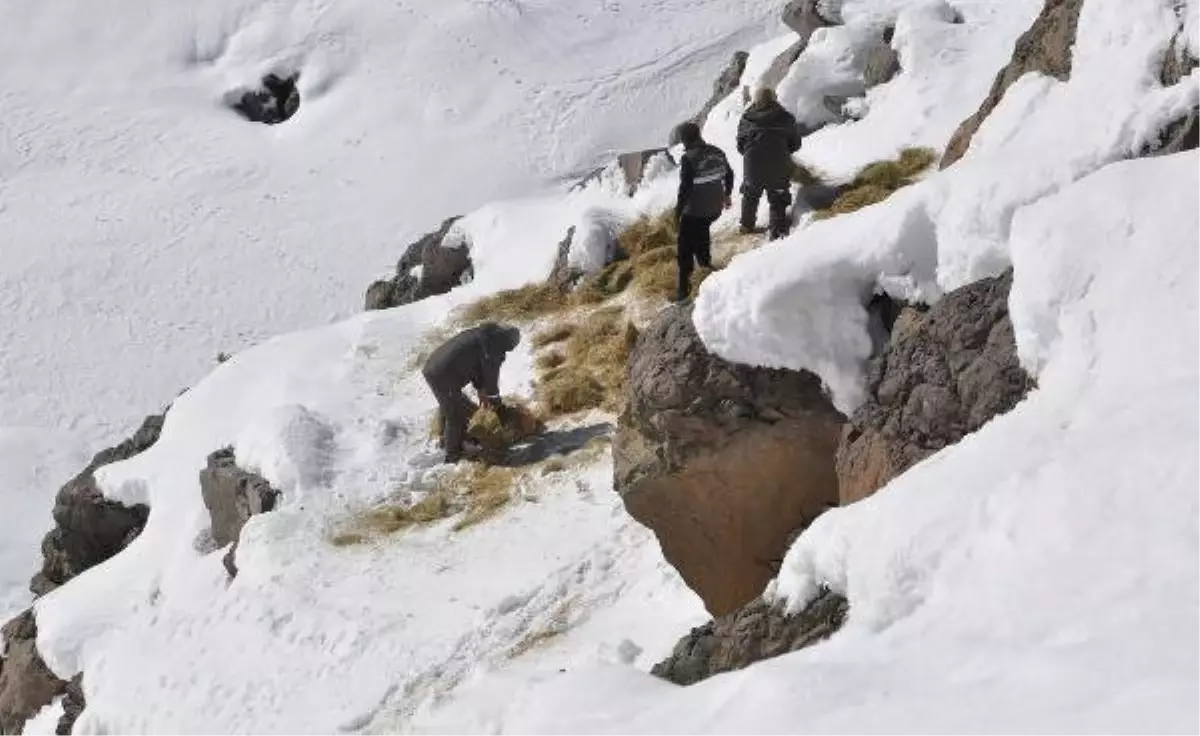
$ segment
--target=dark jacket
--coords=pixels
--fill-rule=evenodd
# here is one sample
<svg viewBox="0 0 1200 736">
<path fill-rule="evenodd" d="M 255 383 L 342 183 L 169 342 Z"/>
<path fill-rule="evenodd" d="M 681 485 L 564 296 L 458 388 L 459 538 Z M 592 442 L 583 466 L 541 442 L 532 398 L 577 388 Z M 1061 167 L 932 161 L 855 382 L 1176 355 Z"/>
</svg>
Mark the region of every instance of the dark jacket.
<svg viewBox="0 0 1200 736">
<path fill-rule="evenodd" d="M 747 186 L 758 189 L 781 189 L 790 187 L 792 171 L 791 154 L 800 148 L 801 136 L 795 117 L 775 101 L 763 103 L 755 103 L 746 110 L 739 123 L 737 138 L 737 149 L 744 157 L 744 167 L 743 178 Z"/>
<path fill-rule="evenodd" d="M 726 198 L 733 193 L 734 175 L 725 155 L 719 148 L 706 143 L 701 143 L 684 152 L 680 165 L 680 180 L 676 208 L 676 217 L 683 215 L 705 218 L 716 218 L 721 214 Z"/>
<path fill-rule="evenodd" d="M 519 332 L 514 328 L 507 328 L 490 322 L 463 331 L 435 349 L 424 364 L 423 374 L 430 385 L 437 391 L 457 391 L 470 384 L 483 396 L 496 399 L 499 395 L 498 381 L 500 368 L 508 352 L 518 344 Z"/>
</svg>

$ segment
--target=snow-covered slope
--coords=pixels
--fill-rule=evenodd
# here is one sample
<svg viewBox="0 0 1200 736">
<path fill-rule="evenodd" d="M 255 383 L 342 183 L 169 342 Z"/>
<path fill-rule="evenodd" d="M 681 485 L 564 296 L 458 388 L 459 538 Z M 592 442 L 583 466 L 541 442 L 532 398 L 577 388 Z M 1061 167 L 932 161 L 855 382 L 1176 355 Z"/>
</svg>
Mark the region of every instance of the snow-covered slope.
<svg viewBox="0 0 1200 736">
<path fill-rule="evenodd" d="M 383 12 L 372 6 L 255 5 L 126 18 L 96 34 L 31 8 L 28 28 L 95 55 L 111 33 L 127 49 L 91 69 L 108 91 L 61 81 L 79 62 L 57 61 L 50 90 L 121 126 L 62 116 L 43 138 L 32 112 L 22 140 L 51 152 L 22 167 L 2 224 L 71 191 L 39 186 L 83 174 L 79 212 L 54 204 L 74 239 L 95 231 L 112 258 L 139 258 L 145 273 L 178 267 L 188 288 L 204 290 L 213 321 L 254 341 L 275 329 L 351 308 L 368 277 L 386 268 L 403 236 L 463 209 L 476 279 L 444 296 L 267 340 L 216 368 L 175 402 L 154 448 L 97 473 L 106 496 L 152 506 L 147 528 L 125 551 L 36 602 L 39 652 L 60 678 L 83 672 L 87 705 L 76 732 L 709 731 L 1196 730 L 1197 665 L 1197 350 L 1197 153 L 1125 162 L 1162 122 L 1195 103 L 1200 72 L 1164 91 L 1154 72 L 1177 24 L 1170 0 L 1087 0 L 1069 82 L 1029 75 L 1011 88 L 962 161 L 860 212 L 801 227 L 792 237 L 744 256 L 705 283 L 695 309 L 699 331 L 712 349 L 736 360 L 817 371 L 847 410 L 862 397 L 862 364 L 869 349 L 862 300 L 874 287 L 924 300 L 1010 265 L 1016 270 L 1010 304 L 1021 359 L 1040 385 L 1019 408 L 904 474 L 869 500 L 826 514 L 797 541 L 769 595 L 798 608 L 824 583 L 848 595 L 849 623 L 829 642 L 682 690 L 644 673 L 705 612 L 612 491 L 610 459 L 523 480 L 518 500 L 489 521 L 457 532 L 449 520 L 358 545 L 335 546 L 332 535 L 358 510 L 440 478 L 425 429 L 432 403 L 412 359 L 447 327 L 452 307 L 544 277 L 566 227 L 605 227 L 666 206 L 674 181 L 666 173 L 630 201 L 601 187 L 512 200 L 614 146 L 646 146 L 705 94 L 712 72 L 696 62 L 749 46 L 748 84 L 792 41 L 761 21 L 778 3 L 405 3 Z M 840 13 L 853 27 L 814 34 L 814 58 L 832 64 L 870 28 L 893 19 L 905 73 L 868 94 L 866 119 L 811 136 L 801 157 L 838 176 L 908 145 L 939 145 L 977 105 L 1038 3 L 844 0 Z M 284 492 L 281 508 L 246 523 L 231 581 L 211 540 L 196 477 L 210 451 L 226 446 Z M 214 106 L 230 81 L 292 54 L 308 63 L 301 115 L 278 129 L 250 126 Z M 151 331 L 139 372 L 185 306 L 129 281 Z M 171 389 L 143 385 L 102 399 L 121 406 L 79 428 L 98 431 L 152 408 L 122 403 Z M 706 135 L 729 150 L 741 99 L 736 93 L 712 111 Z M 244 246 L 258 239 L 292 261 L 263 298 L 264 267 Z M 505 393 L 529 394 L 533 356 L 522 346 L 501 375 Z M 198 325 L 179 355 L 227 347 Z M 62 335 L 81 304 L 65 299 L 45 317 Z M 82 134 L 109 157 L 71 159 L 66 141 Z M 496 51 L 496 76 L 450 85 L 447 74 L 485 69 Z M 30 371 L 15 414 L 52 379 Z M 22 253 L 29 280 L 62 261 Z M 87 224 L 112 202 L 127 225 Z M 344 237 L 377 254 L 368 263 L 345 256 Z M 91 327 L 75 344 L 107 347 L 112 336 Z M 124 64 L 161 56 L 165 61 L 135 79 Z M 172 186 L 127 185 L 152 169 Z M 613 420 L 598 413 L 576 418 L 567 431 Z M 35 357 L 48 348 L 39 334 L 20 344 Z M 189 372 L 196 358 L 173 356 L 170 370 Z M 805 97 L 804 78 L 791 77 L 793 105 Z M 5 100 L 37 95 L 28 80 Z M 190 198 L 202 203 L 194 217 L 179 212 Z M 534 96 L 502 97 L 507 84 Z M 117 249 L 122 236 L 148 247 Z"/>
<path fill-rule="evenodd" d="M 489 201 L 531 193 L 599 163 L 614 151 L 661 145 L 675 119 L 698 108 L 729 53 L 772 32 L 775 2 L 653 2 L 410 0 L 398 3 L 225 0 L 197 3 L 127 1 L 98 15 L 67 2 L 52 0 L 6 7 L 0 31 L 0 340 L 0 477 L 20 479 L 19 487 L 0 490 L 44 500 L 0 515 L 0 538 L 35 538 L 47 529 L 50 495 L 80 464 L 30 456 L 28 445 L 50 431 L 93 450 L 117 440 L 213 368 L 218 352 L 236 352 L 284 331 L 316 326 L 355 313 L 370 279 L 389 271 L 407 241 L 451 215 L 467 213 Z M 277 128 L 246 122 L 221 104 L 225 94 L 276 68 L 300 70 L 301 106 L 297 116 Z M 1 579 L 27 577 L 27 565 Z"/>
</svg>

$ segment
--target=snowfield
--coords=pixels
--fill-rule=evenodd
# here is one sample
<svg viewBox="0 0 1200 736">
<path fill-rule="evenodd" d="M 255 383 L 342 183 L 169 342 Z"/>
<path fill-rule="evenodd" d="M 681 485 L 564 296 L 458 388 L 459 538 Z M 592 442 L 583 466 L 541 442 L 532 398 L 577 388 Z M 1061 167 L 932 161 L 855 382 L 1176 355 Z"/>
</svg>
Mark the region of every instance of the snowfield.
<svg viewBox="0 0 1200 736">
<path fill-rule="evenodd" d="M 29 446 L 50 432 L 92 451 L 117 442 L 214 368 L 218 352 L 235 353 L 283 332 L 335 322 L 358 312 L 369 281 L 389 273 L 406 244 L 450 215 L 466 214 L 490 202 L 557 189 L 621 151 L 664 145 L 670 126 L 703 104 L 713 79 L 734 51 L 777 32 L 773 0 L 617 2 L 410 0 L 395 3 L 226 0 L 198 4 L 134 1 L 104 12 L 103 21 L 67 2 L 52 0 L 6 8 L 0 33 L 0 273 L 0 478 L 16 478 L 0 494 L 20 496 L 20 512 L 0 514 L 0 543 L 27 550 L 48 528 L 52 493 L 83 465 L 67 453 L 30 454 Z M 302 107 L 288 123 L 274 128 L 245 121 L 223 105 L 224 96 L 275 69 L 299 70 Z M 0 600 L 21 598 L 33 550 L 20 560 L 0 556 Z M 538 247 L 528 232 L 507 258 Z"/>
<path fill-rule="evenodd" d="M 816 371 L 845 412 L 860 403 L 870 342 L 863 303 L 875 289 L 922 302 L 1012 266 L 1011 310 L 1020 360 L 1039 385 L 1016 409 L 904 473 L 871 498 L 825 514 L 796 541 L 765 595 L 796 611 L 827 585 L 850 599 L 848 623 L 827 642 L 683 689 L 646 673 L 706 611 L 614 494 L 609 453 L 563 472 L 524 476 L 515 499 L 494 518 L 458 531 L 451 519 L 350 545 L 334 542 L 357 512 L 436 485 L 444 472 L 426 431 L 434 402 L 416 368 L 421 353 L 454 326 L 454 309 L 488 294 L 545 279 L 567 227 L 577 228 L 571 263 L 601 264 L 603 235 L 673 202 L 675 172 L 655 164 L 650 181 L 630 199 L 607 176 L 572 193 L 552 182 L 602 163 L 613 150 L 658 146 L 669 126 L 701 105 L 715 72 L 736 47 L 751 50 L 743 83 L 752 86 L 794 38 L 776 25 L 780 2 L 577 2 L 219 3 L 181 10 L 126 6 L 105 25 L 53 0 L 21 10 L 20 32 L 0 28 L 0 99 L 9 135 L 0 203 L 6 313 L 0 399 L 10 422 L 69 431 L 65 439 L 24 429 L 0 432 L 0 492 L 21 514 L 0 516 L 0 613 L 26 604 L 20 586 L 33 572 L 52 490 L 86 462 L 86 450 L 175 396 L 158 443 L 142 454 L 96 473 L 106 497 L 152 507 L 146 529 L 126 550 L 35 602 L 39 653 L 62 679 L 83 672 L 87 705 L 74 732 L 519 733 L 1199 731 L 1200 469 L 1197 209 L 1200 154 L 1131 160 L 1166 122 L 1197 103 L 1200 72 L 1165 90 L 1155 72 L 1178 24 L 1170 0 L 1086 0 L 1069 82 L 1029 74 L 1012 86 L 960 162 L 854 214 L 799 225 L 790 237 L 741 256 L 703 284 L 694 313 L 708 348 L 735 361 Z M 939 147 L 977 106 L 1041 3 L 843 0 L 844 26 L 814 33 L 811 58 L 788 73 L 779 94 L 798 111 L 817 103 L 833 77 L 852 80 L 868 30 L 893 19 L 904 73 L 865 95 L 866 118 L 809 136 L 798 158 L 839 179 L 911 145 Z M 351 316 L 369 279 L 387 271 L 408 238 L 459 211 L 475 278 L 448 294 L 390 310 Z M 283 492 L 280 508 L 245 524 L 232 581 L 213 542 L 197 479 L 209 453 L 225 447 Z M 222 92 L 278 63 L 300 65 L 303 102 L 297 118 L 275 129 L 245 123 L 220 107 Z M 713 109 L 704 133 L 731 153 L 742 97 L 736 92 Z M 534 359 L 526 340 L 503 366 L 502 392 L 530 396 Z M 553 430 L 602 434 L 615 418 L 593 411 Z M 52 731 L 59 703 L 29 722 L 27 732 Z M 1187 2 L 1188 46 L 1197 53 L 1197 0 Z M 198 379 L 219 349 L 237 354 Z"/>
</svg>

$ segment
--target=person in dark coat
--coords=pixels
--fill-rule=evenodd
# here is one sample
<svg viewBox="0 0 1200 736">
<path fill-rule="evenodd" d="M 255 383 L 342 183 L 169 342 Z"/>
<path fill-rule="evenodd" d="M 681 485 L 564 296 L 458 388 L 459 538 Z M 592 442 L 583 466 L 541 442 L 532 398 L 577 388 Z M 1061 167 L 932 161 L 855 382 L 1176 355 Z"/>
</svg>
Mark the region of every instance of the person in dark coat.
<svg viewBox="0 0 1200 736">
<path fill-rule="evenodd" d="M 502 402 L 498 387 L 499 371 L 508 353 L 520 343 L 520 332 L 517 328 L 489 322 L 460 332 L 434 350 L 423 366 L 423 375 L 435 397 L 443 416 L 443 432 L 442 439 L 446 462 L 453 463 L 462 458 L 466 429 L 471 417 L 471 403 L 463 393 L 463 389 L 469 384 L 473 386 L 483 406 L 492 406 L 503 423 L 506 419 L 506 408 Z"/>
<path fill-rule="evenodd" d="M 678 274 L 677 301 L 686 301 L 690 291 L 690 279 L 695 263 L 711 270 L 711 225 L 730 204 L 735 176 L 722 150 L 705 142 L 697 124 L 688 121 L 676 127 L 673 137 L 686 148 L 680 164 L 680 180 L 675 211 L 678 228 L 677 254 Z"/>
<path fill-rule="evenodd" d="M 739 122 L 737 137 L 737 151 L 743 155 L 744 166 L 742 191 L 741 224 L 743 232 L 755 232 L 758 206 L 765 190 L 770 209 L 770 239 L 776 239 L 785 236 L 791 228 L 787 209 L 791 202 L 792 154 L 800 148 L 801 136 L 795 117 L 781 106 L 771 88 L 761 88 Z"/>
</svg>

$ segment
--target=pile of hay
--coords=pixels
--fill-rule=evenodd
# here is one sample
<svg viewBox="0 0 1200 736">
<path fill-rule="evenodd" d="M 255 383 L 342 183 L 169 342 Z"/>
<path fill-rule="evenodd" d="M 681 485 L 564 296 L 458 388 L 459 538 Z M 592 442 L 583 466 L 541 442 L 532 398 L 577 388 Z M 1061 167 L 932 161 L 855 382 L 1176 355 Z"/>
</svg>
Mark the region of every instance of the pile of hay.
<svg viewBox="0 0 1200 736">
<path fill-rule="evenodd" d="M 556 356 L 551 360 L 543 360 L 545 355 L 538 357 L 539 376 L 535 390 L 540 409 L 548 416 L 558 416 L 596 408 L 611 410 L 619 408 L 624 393 L 627 359 L 639 332 L 627 319 L 623 307 L 610 307 L 594 311 L 568 330 L 561 325 L 551 328 L 563 346 L 548 354 Z M 549 344 L 544 335 L 536 335 L 533 343 Z"/>
<path fill-rule="evenodd" d="M 571 306 L 558 288 L 549 283 L 539 283 L 492 294 L 462 308 L 457 316 L 459 323 L 470 324 L 486 321 L 513 321 L 522 322 L 529 321 L 564 310 Z"/>
<path fill-rule="evenodd" d="M 508 411 L 508 423 L 502 423 L 494 409 L 476 405 L 472 401 L 473 413 L 467 429 L 467 437 L 479 443 L 484 452 L 483 459 L 496 460 L 503 457 L 510 447 L 545 431 L 545 423 L 522 399 L 509 396 L 503 398 Z M 441 440 L 444 424 L 444 418 L 440 409 L 435 411 L 429 427 L 430 437 Z"/>
<path fill-rule="evenodd" d="M 922 173 L 937 161 L 937 153 L 929 149 L 907 148 L 902 151 L 897 159 L 872 163 L 862 169 L 829 207 L 814 212 L 814 219 L 824 219 L 852 212 L 882 201 L 899 189 L 912 183 Z"/>
</svg>

